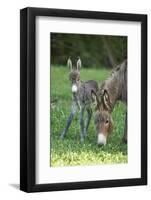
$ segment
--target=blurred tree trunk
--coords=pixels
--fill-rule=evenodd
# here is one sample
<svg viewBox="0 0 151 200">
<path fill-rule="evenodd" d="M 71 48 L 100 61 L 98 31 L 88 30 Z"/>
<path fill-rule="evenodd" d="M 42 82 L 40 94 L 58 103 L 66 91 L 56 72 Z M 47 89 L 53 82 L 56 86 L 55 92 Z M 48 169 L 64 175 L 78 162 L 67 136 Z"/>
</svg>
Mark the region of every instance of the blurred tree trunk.
<svg viewBox="0 0 151 200">
<path fill-rule="evenodd" d="M 102 37 L 103 42 L 105 50 L 106 50 L 108 59 L 111 66 L 113 69 L 117 64 L 117 62 L 112 50 L 110 43 L 109 39 L 108 41 L 106 37 Z"/>
</svg>

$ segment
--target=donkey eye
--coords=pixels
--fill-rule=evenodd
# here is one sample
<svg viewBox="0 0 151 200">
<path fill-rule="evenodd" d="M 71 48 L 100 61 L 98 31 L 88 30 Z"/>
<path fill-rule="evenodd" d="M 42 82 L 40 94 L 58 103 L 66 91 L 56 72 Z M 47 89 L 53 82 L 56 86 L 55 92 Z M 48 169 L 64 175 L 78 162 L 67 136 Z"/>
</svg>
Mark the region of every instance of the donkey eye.
<svg viewBox="0 0 151 200">
<path fill-rule="evenodd" d="M 106 119 L 105 124 L 108 124 L 109 122 L 109 120 L 107 120 Z"/>
</svg>

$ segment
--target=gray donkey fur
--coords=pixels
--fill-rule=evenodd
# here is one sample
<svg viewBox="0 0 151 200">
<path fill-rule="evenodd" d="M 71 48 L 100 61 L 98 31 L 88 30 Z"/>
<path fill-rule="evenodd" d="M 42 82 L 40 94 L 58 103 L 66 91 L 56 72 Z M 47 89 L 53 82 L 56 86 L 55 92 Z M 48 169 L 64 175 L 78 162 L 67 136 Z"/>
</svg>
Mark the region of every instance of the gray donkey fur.
<svg viewBox="0 0 151 200">
<path fill-rule="evenodd" d="M 96 128 L 98 136 L 98 143 L 99 145 L 106 144 L 107 139 L 108 135 L 112 132 L 113 124 L 112 116 L 111 114 L 116 103 L 119 100 L 126 103 L 127 105 L 127 60 L 123 62 L 115 68 L 110 76 L 102 85 L 97 94 L 94 91 L 93 94 L 95 95 L 96 101 L 96 114 L 95 118 Z M 127 113 L 126 111 L 125 124 L 123 140 L 125 142 L 127 142 Z"/>
<path fill-rule="evenodd" d="M 80 138 L 81 144 L 84 140 L 85 135 L 86 136 L 89 125 L 91 119 L 92 113 L 92 104 L 94 101 L 93 97 L 92 96 L 92 91 L 98 92 L 98 86 L 97 82 L 93 80 L 89 80 L 85 82 L 81 81 L 80 79 L 80 75 L 81 61 L 79 57 L 76 64 L 73 68 L 71 59 L 69 58 L 67 62 L 67 66 L 68 66 L 70 70 L 69 77 L 70 82 L 71 80 L 72 88 L 72 99 L 71 112 L 66 123 L 64 130 L 61 135 L 61 139 L 62 139 L 66 136 L 67 132 L 76 113 L 78 108 L 80 108 Z M 84 126 L 84 122 L 83 117 L 85 110 L 87 111 L 87 115 L 86 126 Z"/>
</svg>

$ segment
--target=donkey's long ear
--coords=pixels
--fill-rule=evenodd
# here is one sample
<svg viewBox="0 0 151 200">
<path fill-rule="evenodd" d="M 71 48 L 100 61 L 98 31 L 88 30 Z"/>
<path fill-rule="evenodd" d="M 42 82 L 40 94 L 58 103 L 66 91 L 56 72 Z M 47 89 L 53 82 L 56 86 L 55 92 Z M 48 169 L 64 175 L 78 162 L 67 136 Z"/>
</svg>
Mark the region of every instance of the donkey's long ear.
<svg viewBox="0 0 151 200">
<path fill-rule="evenodd" d="M 109 95 L 106 89 L 105 91 L 104 89 L 102 97 L 103 103 L 106 109 L 110 112 L 112 111 L 112 106 Z"/>
<path fill-rule="evenodd" d="M 68 58 L 67 63 L 67 65 L 71 72 L 72 68 L 72 62 L 70 58 Z"/>
<path fill-rule="evenodd" d="M 93 89 L 91 92 L 92 99 L 94 102 L 95 107 L 98 108 L 100 104 L 99 99 L 95 91 Z"/>
<path fill-rule="evenodd" d="M 77 64 L 77 70 L 80 70 L 81 68 L 81 61 L 80 57 L 78 57 Z"/>
</svg>

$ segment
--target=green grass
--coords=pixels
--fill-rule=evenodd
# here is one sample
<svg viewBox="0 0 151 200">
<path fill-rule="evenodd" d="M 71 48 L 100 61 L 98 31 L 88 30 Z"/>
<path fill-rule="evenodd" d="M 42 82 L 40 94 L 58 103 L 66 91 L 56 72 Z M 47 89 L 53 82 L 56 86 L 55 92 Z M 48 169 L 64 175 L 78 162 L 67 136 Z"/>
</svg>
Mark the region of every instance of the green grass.
<svg viewBox="0 0 151 200">
<path fill-rule="evenodd" d="M 117 103 L 114 109 L 113 113 L 114 127 L 112 135 L 108 139 L 107 145 L 100 148 L 97 147 L 97 137 L 94 124 L 94 113 L 90 124 L 87 137 L 85 139 L 84 144 L 80 144 L 80 134 L 79 115 L 78 111 L 68 131 L 67 136 L 63 141 L 59 138 L 61 133 L 63 130 L 67 119 L 70 113 L 71 97 L 71 88 L 70 83 L 68 79 L 68 71 L 67 67 L 53 66 L 51 69 L 51 132 L 51 137 L 50 141 L 51 145 L 50 154 L 50 165 L 54 167 L 59 166 L 65 166 L 88 165 L 106 164 L 121 163 L 127 163 L 128 159 L 127 154 L 127 145 L 122 143 L 122 139 L 124 128 L 124 115 L 126 108 L 122 103 Z M 95 69 L 81 69 L 81 80 L 87 80 L 94 79 L 100 83 L 107 78 L 111 71 L 104 69 L 99 70 Z"/>
</svg>

